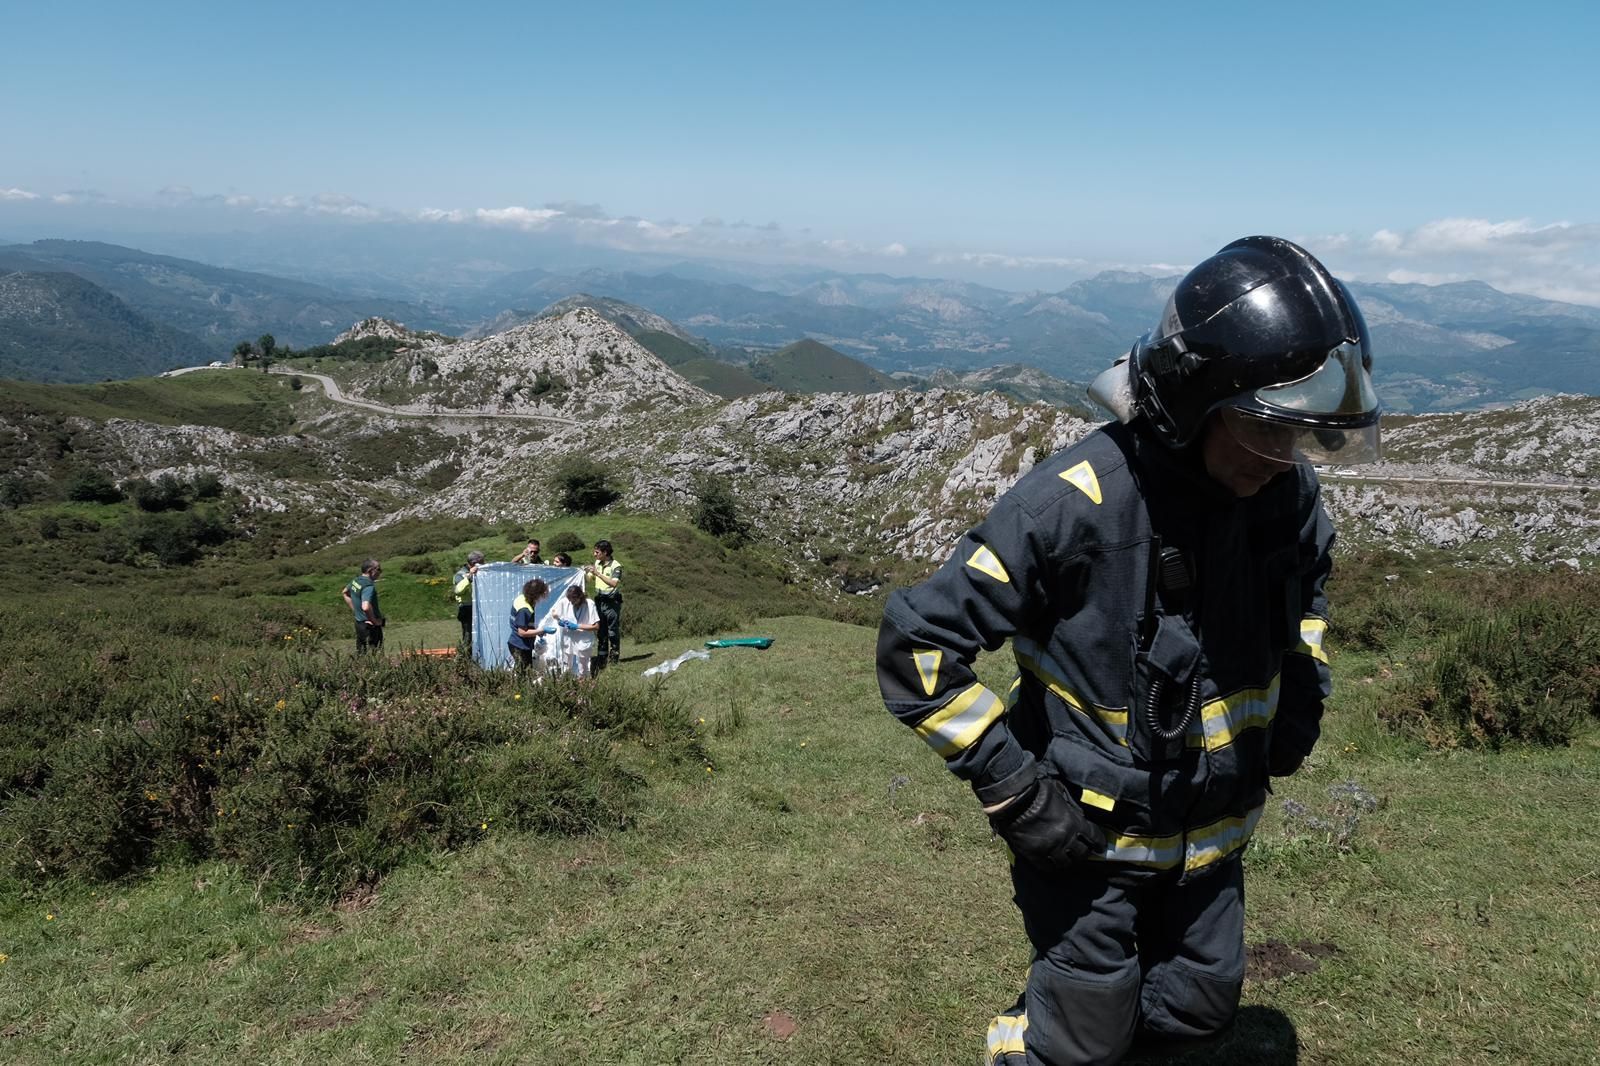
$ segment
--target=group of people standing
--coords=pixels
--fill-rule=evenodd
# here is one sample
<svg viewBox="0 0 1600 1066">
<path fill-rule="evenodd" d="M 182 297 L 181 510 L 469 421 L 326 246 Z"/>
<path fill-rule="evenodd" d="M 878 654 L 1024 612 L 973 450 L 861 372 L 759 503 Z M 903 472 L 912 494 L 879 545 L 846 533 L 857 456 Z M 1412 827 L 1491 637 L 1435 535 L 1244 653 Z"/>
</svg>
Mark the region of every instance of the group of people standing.
<svg viewBox="0 0 1600 1066">
<path fill-rule="evenodd" d="M 593 547 L 594 562 L 581 568 L 587 582 L 570 587 L 548 615 L 549 626 L 541 627 L 537 611 L 539 603 L 550 593 L 546 581 L 537 577 L 526 582 L 511 609 L 511 633 L 507 647 L 519 670 L 532 668 L 536 657 L 548 672 L 565 671 L 576 677 L 588 677 L 620 659 L 621 566 L 615 559 L 611 542 L 601 539 Z M 453 585 L 464 647 L 472 646 L 472 589 L 475 576 L 484 559 L 482 551 L 469 552 L 465 566 L 456 572 Z M 522 552 L 509 561 L 523 565 L 547 565 L 566 568 L 573 566 L 569 554 L 557 553 L 548 563 L 542 558 L 540 541 L 531 538 Z M 585 583 L 594 587 L 592 596 L 585 590 Z"/>
</svg>

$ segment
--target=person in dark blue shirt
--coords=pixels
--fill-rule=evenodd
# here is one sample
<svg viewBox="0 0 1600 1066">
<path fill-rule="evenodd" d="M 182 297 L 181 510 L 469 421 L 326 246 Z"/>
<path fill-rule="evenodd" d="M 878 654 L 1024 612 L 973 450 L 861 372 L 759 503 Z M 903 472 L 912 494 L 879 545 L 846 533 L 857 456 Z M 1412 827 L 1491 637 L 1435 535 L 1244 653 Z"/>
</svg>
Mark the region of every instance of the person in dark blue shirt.
<svg viewBox="0 0 1600 1066">
<path fill-rule="evenodd" d="M 538 604 L 548 593 L 548 584 L 541 579 L 535 578 L 525 583 L 521 592 L 514 601 L 511 611 L 511 635 L 508 641 L 508 649 L 519 673 L 531 669 L 536 650 L 542 655 L 543 634 L 538 626 Z"/>
</svg>

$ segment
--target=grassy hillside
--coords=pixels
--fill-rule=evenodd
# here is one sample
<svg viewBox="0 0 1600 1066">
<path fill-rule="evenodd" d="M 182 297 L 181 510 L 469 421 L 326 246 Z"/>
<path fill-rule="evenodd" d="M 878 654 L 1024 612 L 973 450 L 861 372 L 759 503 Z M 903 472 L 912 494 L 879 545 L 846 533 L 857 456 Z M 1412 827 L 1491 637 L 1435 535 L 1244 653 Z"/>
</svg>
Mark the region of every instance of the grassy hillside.
<svg viewBox="0 0 1600 1066">
<path fill-rule="evenodd" d="M 750 367 L 751 374 L 771 388 L 787 392 L 874 392 L 894 389 L 898 384 L 886 375 L 817 341 L 806 339 L 790 345 L 770 355 L 759 358 Z"/>
<path fill-rule="evenodd" d="M 0 410 L 89 418 L 99 420 L 115 418 L 134 419 L 165 425 L 204 425 L 258 435 L 281 432 L 293 423 L 291 400 L 293 390 L 288 378 L 233 370 L 206 370 L 171 378 L 149 378 L 66 386 L 47 386 L 30 382 L 8 381 L 0 389 Z"/>
<path fill-rule="evenodd" d="M 755 627 L 777 641 L 768 652 L 731 648 L 680 668 L 662 686 L 687 702 L 704 757 L 658 768 L 629 829 L 560 837 L 486 828 L 475 847 L 408 867 L 333 907 L 263 907 L 249 878 L 227 864 L 175 865 L 136 882 L 94 887 L 68 885 L 0 897 L 0 948 L 12 994 L 0 1000 L 8 1061 L 39 1064 L 63 1059 L 318 1062 L 851 1063 L 974 1062 L 988 1016 L 1016 993 L 1028 962 L 999 847 L 963 787 L 879 705 L 871 673 L 872 629 L 788 616 Z M 1600 793 L 1594 747 L 1491 755 L 1436 753 L 1384 737 L 1371 712 L 1392 661 L 1348 651 L 1334 657 L 1341 686 L 1322 745 L 1305 772 L 1281 787 L 1246 857 L 1251 886 L 1249 940 L 1258 950 L 1238 1031 L 1224 1047 L 1187 1063 L 1575 1063 L 1589 1056 L 1600 1015 L 1596 880 L 1600 843 L 1584 829 Z M 683 640 L 630 649 L 630 654 L 674 655 Z M 1010 676 L 997 655 L 982 670 L 992 684 Z M 642 683 L 613 673 L 606 686 Z"/>
<path fill-rule="evenodd" d="M 754 377 L 744 368 L 712 358 L 697 358 L 676 365 L 674 369 L 688 381 L 720 397 L 732 399 L 771 390 L 776 387 Z"/>
<path fill-rule="evenodd" d="M 678 367 L 691 361 L 705 359 L 708 353 L 702 348 L 672 334 L 657 330 L 640 330 L 631 332 L 635 339 L 669 366 Z"/>
<path fill-rule="evenodd" d="M 199 339 L 144 317 L 106 290 L 70 273 L 0 273 L 0 377 L 57 382 L 71 382 L 132 377 L 211 359 L 208 349 Z"/>
</svg>

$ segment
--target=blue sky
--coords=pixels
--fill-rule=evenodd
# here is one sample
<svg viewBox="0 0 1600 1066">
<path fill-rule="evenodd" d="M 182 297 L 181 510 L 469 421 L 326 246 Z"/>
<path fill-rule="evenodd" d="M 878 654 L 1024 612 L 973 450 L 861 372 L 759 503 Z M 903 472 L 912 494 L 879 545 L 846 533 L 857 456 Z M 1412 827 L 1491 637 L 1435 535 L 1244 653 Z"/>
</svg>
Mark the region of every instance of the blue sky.
<svg viewBox="0 0 1600 1066">
<path fill-rule="evenodd" d="M 1593 4 L 1170 4 L 852 5 L 218 4 L 0 4 L 0 238 L 43 236 L 51 223 L 138 227 L 229 224 L 230 216 L 289 217 L 332 225 L 399 221 L 509 229 L 536 239 L 564 227 L 574 240 L 728 258 L 820 262 L 846 269 L 961 275 L 1011 288 L 1111 267 L 1182 267 L 1247 231 L 1296 236 L 1350 275 L 1435 281 L 1477 276 L 1506 288 L 1600 304 L 1600 67 L 1593 54 L 1600 26 Z"/>
</svg>

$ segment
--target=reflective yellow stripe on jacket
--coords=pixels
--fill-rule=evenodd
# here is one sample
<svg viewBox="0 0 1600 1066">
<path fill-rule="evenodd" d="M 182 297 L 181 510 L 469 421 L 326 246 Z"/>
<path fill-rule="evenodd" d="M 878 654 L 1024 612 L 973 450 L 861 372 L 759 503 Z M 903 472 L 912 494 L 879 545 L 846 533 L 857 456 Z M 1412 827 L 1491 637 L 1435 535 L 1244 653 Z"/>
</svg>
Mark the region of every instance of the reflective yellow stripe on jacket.
<svg viewBox="0 0 1600 1066">
<path fill-rule="evenodd" d="M 982 684 L 973 684 L 959 693 L 916 725 L 915 730 L 942 757 L 949 758 L 970 746 L 1005 712 L 1005 704 Z"/>
<path fill-rule="evenodd" d="M 1022 637 L 1013 639 L 1014 654 L 1020 666 L 1029 673 L 1073 710 L 1096 722 L 1113 741 L 1124 747 L 1128 747 L 1129 711 L 1124 708 L 1110 708 L 1097 705 L 1083 698 L 1070 688 L 1064 680 L 1064 671 L 1048 657 L 1037 643 Z"/>
<path fill-rule="evenodd" d="M 1159 837 L 1120 835 L 1109 840 L 1105 852 L 1093 859 L 1143 866 L 1155 869 L 1173 869 L 1181 863 L 1185 873 L 1197 870 L 1229 856 L 1243 848 L 1252 834 L 1265 808 L 1259 805 L 1242 817 L 1225 818 L 1182 834 Z"/>
</svg>

